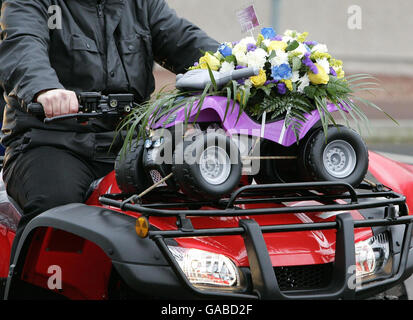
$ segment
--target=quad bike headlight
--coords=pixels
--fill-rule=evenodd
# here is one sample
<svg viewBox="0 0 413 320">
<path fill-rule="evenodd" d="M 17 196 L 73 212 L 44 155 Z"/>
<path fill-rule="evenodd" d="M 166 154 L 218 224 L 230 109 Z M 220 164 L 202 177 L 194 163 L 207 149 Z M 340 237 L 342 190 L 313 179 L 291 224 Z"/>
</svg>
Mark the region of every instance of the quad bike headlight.
<svg viewBox="0 0 413 320">
<path fill-rule="evenodd" d="M 174 246 L 169 246 L 169 249 L 182 270 L 192 285 L 200 289 L 207 289 L 209 288 L 225 290 L 239 290 L 241 285 L 240 273 L 239 270 L 233 262 L 226 256 L 196 249 L 186 248 Z"/>
<path fill-rule="evenodd" d="M 382 277 L 386 277 L 392 275 L 392 264 L 393 264 L 388 233 L 382 233 L 367 240 L 359 242 L 355 244 L 356 262 L 356 270 L 357 282 L 361 284 L 376 280 Z"/>
</svg>

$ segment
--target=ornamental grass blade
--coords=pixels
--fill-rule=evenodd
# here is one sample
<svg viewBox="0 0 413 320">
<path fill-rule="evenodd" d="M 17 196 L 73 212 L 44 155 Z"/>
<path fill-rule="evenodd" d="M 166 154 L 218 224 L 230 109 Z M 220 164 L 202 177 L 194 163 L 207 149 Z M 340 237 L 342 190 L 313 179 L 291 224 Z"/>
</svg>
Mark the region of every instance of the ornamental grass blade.
<svg viewBox="0 0 413 320">
<path fill-rule="evenodd" d="M 216 80 L 210 67 L 208 63 L 207 66 L 209 74 L 214 90 L 214 91 L 218 91 L 218 89 L 217 85 Z"/>
<path fill-rule="evenodd" d="M 202 107 L 204 103 L 205 99 L 208 95 L 208 92 L 211 86 L 211 84 L 207 84 L 201 96 L 197 105 L 197 107 L 198 109 L 194 119 L 194 123 L 196 123 L 200 114 Z"/>
<path fill-rule="evenodd" d="M 225 113 L 223 121 L 224 123 L 227 117 L 231 102 L 231 94 L 232 96 L 231 88 L 227 87 L 226 86 L 227 98 L 227 102 L 226 106 Z"/>
</svg>

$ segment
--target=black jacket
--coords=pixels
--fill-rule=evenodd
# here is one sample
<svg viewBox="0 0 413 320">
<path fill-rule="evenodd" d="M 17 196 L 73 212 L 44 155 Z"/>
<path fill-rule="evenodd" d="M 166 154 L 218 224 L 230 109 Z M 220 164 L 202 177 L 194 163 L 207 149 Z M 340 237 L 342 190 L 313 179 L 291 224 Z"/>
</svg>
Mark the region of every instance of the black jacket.
<svg viewBox="0 0 413 320">
<path fill-rule="evenodd" d="M 77 152 L 87 154 L 94 151 L 88 148 L 96 145 L 96 133 L 106 139 L 105 144 L 109 142 L 115 124 L 102 121 L 90 121 L 88 125 L 80 125 L 74 119 L 51 125 L 45 125 L 40 120 L 25 112 L 25 106 L 31 102 L 36 93 L 46 89 L 63 88 L 77 92 L 88 91 L 99 91 L 105 94 L 127 92 L 133 93 L 137 102 L 147 99 L 154 90 L 155 84 L 152 71 L 154 60 L 175 73 L 182 72 L 201 56 L 201 50 L 217 50 L 218 43 L 188 21 L 177 17 L 174 11 L 170 9 L 164 0 L 105 0 L 103 11 L 99 0 L 4 0 L 1 23 L 0 64 L 0 83 L 4 90 L 7 104 L 2 130 L 5 135 L 2 142 L 11 149 L 20 151 L 29 146 L 48 145 L 64 146 Z M 62 15 L 62 29 L 50 29 L 49 24 L 55 22 L 56 8 L 60 8 Z"/>
</svg>

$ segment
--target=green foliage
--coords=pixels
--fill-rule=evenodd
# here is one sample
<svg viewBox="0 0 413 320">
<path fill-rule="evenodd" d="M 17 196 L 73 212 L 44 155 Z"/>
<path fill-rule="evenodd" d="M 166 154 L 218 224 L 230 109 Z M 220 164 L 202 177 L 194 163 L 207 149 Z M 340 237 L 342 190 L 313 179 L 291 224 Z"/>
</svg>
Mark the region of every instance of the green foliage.
<svg viewBox="0 0 413 320">
<path fill-rule="evenodd" d="M 293 41 L 289 44 L 285 50 L 287 52 L 293 51 L 299 47 L 299 45 L 298 41 L 295 40 Z"/>
</svg>

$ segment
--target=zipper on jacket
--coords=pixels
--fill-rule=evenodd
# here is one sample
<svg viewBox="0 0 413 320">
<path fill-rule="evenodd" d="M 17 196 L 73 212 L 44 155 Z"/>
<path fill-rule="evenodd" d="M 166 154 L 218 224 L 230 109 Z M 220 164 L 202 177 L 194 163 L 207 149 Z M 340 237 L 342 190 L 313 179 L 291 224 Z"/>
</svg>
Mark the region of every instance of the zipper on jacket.
<svg viewBox="0 0 413 320">
<path fill-rule="evenodd" d="M 104 0 L 98 0 L 97 7 L 98 17 L 101 18 L 103 17 L 103 12 Z"/>
<path fill-rule="evenodd" d="M 106 0 L 97 0 L 97 13 L 98 21 L 100 29 L 100 41 L 102 46 L 104 47 L 100 49 L 103 51 L 102 60 L 104 76 L 104 82 L 106 85 L 107 81 L 107 59 L 106 52 L 107 48 L 105 30 L 105 25 L 104 8 Z"/>
</svg>

